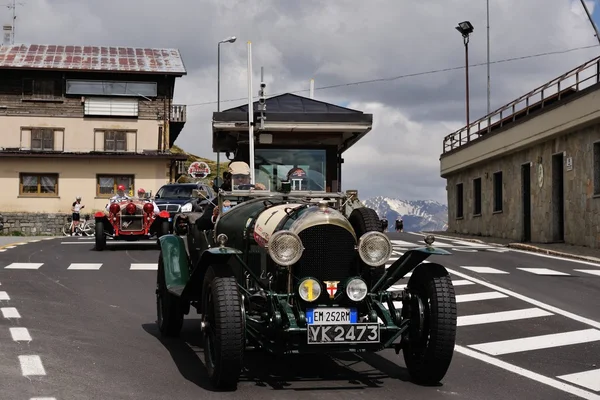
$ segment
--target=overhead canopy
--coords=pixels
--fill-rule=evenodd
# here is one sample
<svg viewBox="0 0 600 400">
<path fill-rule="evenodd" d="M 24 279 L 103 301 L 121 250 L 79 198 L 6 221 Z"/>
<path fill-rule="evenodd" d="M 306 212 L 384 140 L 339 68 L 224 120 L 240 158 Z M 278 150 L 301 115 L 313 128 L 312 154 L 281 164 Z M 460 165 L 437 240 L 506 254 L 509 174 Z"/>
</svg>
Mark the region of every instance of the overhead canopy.
<svg viewBox="0 0 600 400">
<path fill-rule="evenodd" d="M 272 144 L 279 146 L 312 145 L 337 146 L 339 154 L 344 152 L 371 130 L 373 116 L 359 111 L 288 93 L 266 99 L 266 117 L 265 128 L 262 132 L 272 134 Z M 213 151 L 234 151 L 239 142 L 248 142 L 248 104 L 244 105 L 219 112 L 213 113 Z M 257 123 L 258 107 L 258 100 L 253 105 L 253 121 Z M 256 124 L 254 133 L 259 134 Z"/>
</svg>

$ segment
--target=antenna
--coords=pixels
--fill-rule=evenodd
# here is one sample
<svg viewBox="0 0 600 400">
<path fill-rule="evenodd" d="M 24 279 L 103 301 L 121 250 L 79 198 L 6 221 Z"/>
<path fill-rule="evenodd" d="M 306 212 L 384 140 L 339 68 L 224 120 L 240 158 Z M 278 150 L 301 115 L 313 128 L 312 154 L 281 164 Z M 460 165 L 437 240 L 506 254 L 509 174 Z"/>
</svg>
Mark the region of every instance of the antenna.
<svg viewBox="0 0 600 400">
<path fill-rule="evenodd" d="M 12 33 L 10 39 L 10 44 L 14 44 L 15 39 L 15 35 L 16 19 L 17 18 L 16 13 L 16 8 L 17 4 L 22 6 L 26 5 L 24 4 L 26 3 L 19 2 L 17 3 L 16 0 L 12 0 L 12 4 L 7 4 L 6 7 L 10 9 L 12 9 L 12 14 L 11 31 Z M 4 28 L 5 35 L 4 38 L 5 39 L 4 44 L 9 44 L 7 43 L 6 42 L 6 27 L 9 25 L 5 25 Z"/>
</svg>

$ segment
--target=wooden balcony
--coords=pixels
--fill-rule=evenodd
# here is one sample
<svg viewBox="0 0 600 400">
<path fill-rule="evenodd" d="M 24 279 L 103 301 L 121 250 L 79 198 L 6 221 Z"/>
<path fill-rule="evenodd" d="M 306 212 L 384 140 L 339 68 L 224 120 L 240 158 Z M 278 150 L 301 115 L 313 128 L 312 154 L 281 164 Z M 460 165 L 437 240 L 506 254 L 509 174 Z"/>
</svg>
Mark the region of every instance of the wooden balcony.
<svg viewBox="0 0 600 400">
<path fill-rule="evenodd" d="M 187 113 L 186 105 L 181 105 L 173 104 L 171 107 L 171 115 L 170 122 L 173 123 L 173 122 L 178 123 L 185 123 L 186 121 L 186 111 Z"/>
</svg>

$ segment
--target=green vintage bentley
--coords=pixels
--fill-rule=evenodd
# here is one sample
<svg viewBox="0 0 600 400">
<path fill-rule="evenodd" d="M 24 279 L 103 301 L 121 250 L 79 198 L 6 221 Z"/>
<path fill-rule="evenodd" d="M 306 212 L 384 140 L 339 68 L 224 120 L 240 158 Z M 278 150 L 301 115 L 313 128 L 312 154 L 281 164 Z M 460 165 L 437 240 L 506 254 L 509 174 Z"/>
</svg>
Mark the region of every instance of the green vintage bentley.
<svg viewBox="0 0 600 400">
<path fill-rule="evenodd" d="M 242 371 L 245 349 L 250 346 L 275 354 L 352 352 L 375 352 L 387 349 L 402 350 L 406 367 L 416 383 L 426 384 L 437 383 L 445 376 L 453 356 L 457 321 L 455 293 L 449 274 L 443 266 L 434 262 L 423 263 L 430 255 L 446 255 L 451 253 L 432 247 L 435 238 L 426 236 L 424 247 L 408 251 L 389 265 L 393 249 L 376 212 L 361 203 L 356 190 L 336 191 L 341 179 L 340 152 L 335 151 L 336 136 L 329 134 L 332 146 L 319 145 L 324 139 L 316 139 L 309 147 L 310 135 L 304 134 L 304 146 L 294 146 L 289 132 L 268 140 L 245 152 L 234 147 L 243 145 L 244 113 L 240 112 L 239 122 L 229 124 L 239 130 L 229 142 L 236 153 L 236 161 L 254 159 L 254 173 L 249 186 L 232 184 L 221 188 L 214 203 L 204 201 L 206 207 L 198 212 L 178 213 L 174 218 L 174 232 L 160 237 L 156 294 L 158 327 L 163 336 L 177 336 L 192 307 L 201 315 L 201 330 L 206 366 L 210 380 L 216 388 L 236 388 Z M 388 289 L 411 271 L 411 275 L 405 290 L 393 291 Z M 338 148 L 347 148 L 352 135 L 343 133 Z M 207 194 L 197 190 L 195 195 L 203 201 Z M 215 206 L 219 209 L 215 222 L 212 218 Z"/>
</svg>

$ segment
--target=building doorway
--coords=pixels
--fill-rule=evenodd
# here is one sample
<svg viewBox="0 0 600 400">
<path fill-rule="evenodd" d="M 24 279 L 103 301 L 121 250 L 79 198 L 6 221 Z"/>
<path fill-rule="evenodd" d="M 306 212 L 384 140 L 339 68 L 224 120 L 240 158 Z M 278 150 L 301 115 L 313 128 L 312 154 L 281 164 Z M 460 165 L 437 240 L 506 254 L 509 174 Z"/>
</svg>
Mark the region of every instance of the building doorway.
<svg viewBox="0 0 600 400">
<path fill-rule="evenodd" d="M 558 242 L 564 242 L 564 175 L 563 164 L 564 166 L 563 152 L 552 155 L 552 203 L 553 241 Z"/>
<path fill-rule="evenodd" d="M 530 242 L 531 240 L 531 163 L 521 164 L 522 200 L 522 242 Z"/>
</svg>

